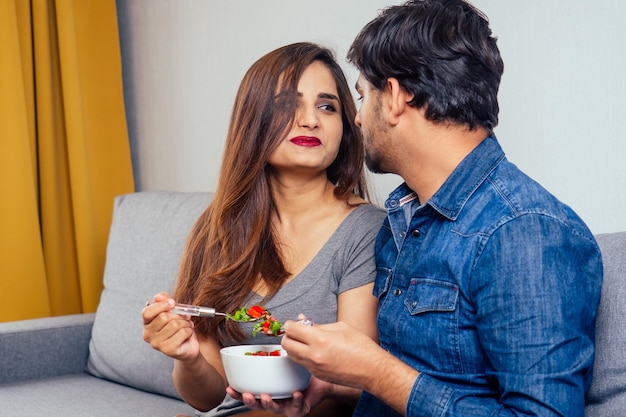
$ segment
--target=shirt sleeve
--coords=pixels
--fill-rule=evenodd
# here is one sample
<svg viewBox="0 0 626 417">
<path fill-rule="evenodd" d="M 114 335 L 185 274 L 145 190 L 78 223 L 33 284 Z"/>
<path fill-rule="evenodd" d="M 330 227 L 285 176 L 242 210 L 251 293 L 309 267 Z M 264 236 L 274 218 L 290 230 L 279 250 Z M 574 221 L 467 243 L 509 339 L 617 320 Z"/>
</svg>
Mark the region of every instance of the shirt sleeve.
<svg viewBox="0 0 626 417">
<path fill-rule="evenodd" d="M 485 241 L 470 278 L 469 294 L 474 310 L 478 340 L 484 352 L 484 370 L 487 380 L 498 389 L 499 397 L 483 395 L 475 388 L 449 385 L 439 379 L 422 374 L 416 379 L 407 406 L 406 416 L 434 416 L 449 417 L 463 415 L 516 416 L 550 416 L 584 417 L 584 396 L 590 384 L 594 353 L 595 314 L 597 308 L 602 277 L 601 255 L 591 234 L 578 232 L 552 217 L 530 213 L 517 218 L 501 226 Z"/>
<path fill-rule="evenodd" d="M 372 205 L 364 205 L 357 208 L 361 211 L 351 218 L 350 226 L 343 229 L 344 236 L 340 239 L 343 245 L 340 249 L 342 261 L 336 264 L 340 270 L 334 272 L 339 279 L 338 286 L 338 294 L 354 288 L 373 282 L 376 276 L 376 266 L 374 254 L 374 247 L 377 236 L 386 215 L 385 211 Z"/>
</svg>

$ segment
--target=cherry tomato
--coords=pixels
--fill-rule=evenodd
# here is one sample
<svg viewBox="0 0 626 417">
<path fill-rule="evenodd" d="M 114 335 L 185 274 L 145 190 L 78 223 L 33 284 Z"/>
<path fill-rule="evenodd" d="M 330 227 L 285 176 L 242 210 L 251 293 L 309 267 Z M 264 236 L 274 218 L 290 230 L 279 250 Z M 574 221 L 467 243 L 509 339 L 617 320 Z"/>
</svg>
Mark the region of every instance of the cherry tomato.
<svg viewBox="0 0 626 417">
<path fill-rule="evenodd" d="M 260 351 L 250 352 L 246 352 L 245 355 L 252 356 L 281 356 L 280 351 L 280 349 L 272 351 Z"/>
<path fill-rule="evenodd" d="M 262 307 L 257 305 L 253 305 L 255 306 L 250 307 L 247 312 L 250 317 L 257 319 L 261 317 L 265 314 L 266 310 Z"/>
</svg>

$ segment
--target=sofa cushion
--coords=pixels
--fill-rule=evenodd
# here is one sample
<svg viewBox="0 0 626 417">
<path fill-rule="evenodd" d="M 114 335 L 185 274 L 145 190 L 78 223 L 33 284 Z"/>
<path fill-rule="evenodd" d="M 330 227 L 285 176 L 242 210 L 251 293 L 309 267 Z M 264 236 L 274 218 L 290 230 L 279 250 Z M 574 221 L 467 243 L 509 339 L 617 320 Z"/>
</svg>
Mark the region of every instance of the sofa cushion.
<svg viewBox="0 0 626 417">
<path fill-rule="evenodd" d="M 596 354 L 594 366 L 593 382 L 587 397 L 586 417 L 608 417 L 623 416 L 626 409 L 626 328 L 623 321 L 626 316 L 626 251 L 626 231 L 617 233 L 602 234 L 595 236 L 602 252 L 604 268 L 604 277 L 600 303 L 597 315 L 596 330 Z"/>
<path fill-rule="evenodd" d="M 119 196 L 115 199 L 113 216 L 108 243 L 104 276 L 104 287 L 97 310 L 90 343 L 87 371 L 96 376 L 143 390 L 180 399 L 170 379 L 174 360 L 151 348 L 143 339 L 141 312 L 147 301 L 160 291 L 172 291 L 177 276 L 179 263 L 188 234 L 199 215 L 207 206 L 212 195 L 207 193 L 158 192 L 140 192 Z"/>
<path fill-rule="evenodd" d="M 184 414 L 192 416 L 194 412 L 193 408 L 181 401 L 135 389 L 129 388 L 119 384 L 93 377 L 81 371 L 81 373 L 5 385 L 0 385 L 0 403 L 2 407 L 0 413 L 1 417 L 87 417 L 131 416 L 136 417 L 172 416 Z"/>
</svg>

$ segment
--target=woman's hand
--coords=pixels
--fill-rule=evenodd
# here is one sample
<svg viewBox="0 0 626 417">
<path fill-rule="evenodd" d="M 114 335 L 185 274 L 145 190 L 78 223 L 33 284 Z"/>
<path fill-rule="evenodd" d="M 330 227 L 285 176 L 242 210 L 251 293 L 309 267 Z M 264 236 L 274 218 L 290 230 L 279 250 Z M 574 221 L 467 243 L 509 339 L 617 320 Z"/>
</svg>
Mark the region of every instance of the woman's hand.
<svg viewBox="0 0 626 417">
<path fill-rule="evenodd" d="M 236 391 L 231 387 L 227 387 L 227 392 L 231 397 L 244 403 L 244 405 L 253 410 L 266 410 L 289 417 L 301 417 L 306 415 L 327 396 L 328 392 L 331 388 L 329 383 L 320 380 L 312 376 L 310 384 L 303 392 L 299 391 L 294 392 L 292 398 L 288 399 L 273 400 L 271 396 L 266 394 L 262 394 L 260 399 L 256 399 L 254 395 L 250 393 L 240 393 Z"/>
<path fill-rule="evenodd" d="M 200 351 L 198 340 L 194 331 L 194 327 L 193 323 L 189 317 L 176 314 L 170 312 L 175 305 L 175 301 L 166 293 L 158 293 L 154 298 L 142 311 L 143 325 L 144 328 L 143 335 L 144 340 L 154 348 L 171 357 L 179 360 L 183 362 L 192 361 L 198 358 Z"/>
</svg>

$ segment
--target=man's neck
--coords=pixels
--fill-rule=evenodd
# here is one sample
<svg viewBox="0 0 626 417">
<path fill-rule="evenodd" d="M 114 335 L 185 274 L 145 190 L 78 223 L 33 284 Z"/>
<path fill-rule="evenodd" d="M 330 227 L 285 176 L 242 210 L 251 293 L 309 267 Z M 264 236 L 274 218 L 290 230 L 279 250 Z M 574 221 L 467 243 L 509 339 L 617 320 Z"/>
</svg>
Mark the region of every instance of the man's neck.
<svg viewBox="0 0 626 417">
<path fill-rule="evenodd" d="M 404 179 L 409 187 L 416 192 L 421 203 L 428 201 L 437 191 L 466 156 L 488 136 L 488 132 L 482 128 L 471 130 L 464 126 L 429 123 L 421 129 L 420 137 L 416 139 L 408 152 L 400 174 Z"/>
</svg>

